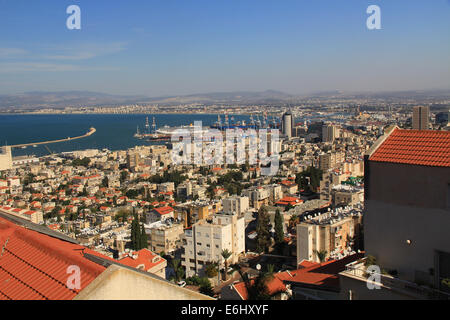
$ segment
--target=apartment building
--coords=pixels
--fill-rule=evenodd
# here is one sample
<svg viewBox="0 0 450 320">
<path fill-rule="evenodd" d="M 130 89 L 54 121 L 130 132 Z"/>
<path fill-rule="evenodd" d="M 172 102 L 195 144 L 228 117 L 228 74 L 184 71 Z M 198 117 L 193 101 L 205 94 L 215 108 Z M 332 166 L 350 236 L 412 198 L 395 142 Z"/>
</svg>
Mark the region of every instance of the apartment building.
<svg viewBox="0 0 450 320">
<path fill-rule="evenodd" d="M 166 273 L 167 261 L 163 258 L 147 249 L 141 249 L 141 250 L 134 252 L 133 251 L 125 252 L 124 256 L 119 260 L 121 264 L 154 274 L 166 280 Z"/>
<path fill-rule="evenodd" d="M 322 126 L 322 141 L 325 142 L 332 142 L 338 137 L 339 133 L 339 129 L 337 126 L 329 124 Z"/>
<path fill-rule="evenodd" d="M 306 216 L 296 227 L 297 233 L 297 264 L 304 260 L 316 262 L 320 262 L 317 252 L 325 252 L 325 259 L 332 258 L 342 258 L 342 252 L 351 253 L 355 245 L 358 241 L 362 219 L 362 210 L 358 208 L 339 208 L 331 212 L 321 213 Z"/>
<path fill-rule="evenodd" d="M 246 212 L 249 208 L 249 198 L 245 196 L 238 196 L 236 195 L 231 197 L 227 198 L 222 201 L 223 209 L 224 213 L 235 213 L 239 215 L 240 215 Z"/>
<path fill-rule="evenodd" d="M 245 224 L 244 217 L 239 217 L 235 214 L 218 213 L 220 214 L 214 214 L 212 220 L 203 220 L 193 225 L 191 229 L 185 230 L 185 251 L 182 257 L 182 264 L 186 269 L 186 276 L 189 277 L 195 275 L 202 275 L 204 266 L 209 262 L 216 262 L 223 263 L 223 259 L 221 255 L 222 251 L 226 249 L 230 251 L 233 255 L 228 259 L 229 263 L 236 263 L 240 254 L 245 253 Z"/>
<path fill-rule="evenodd" d="M 429 125 L 430 111 L 428 106 L 417 106 L 413 108 L 412 124 L 412 128 L 415 130 L 427 130 L 429 129 Z"/>
<path fill-rule="evenodd" d="M 243 195 L 249 198 L 250 202 L 250 206 L 258 210 L 261 207 L 269 204 L 270 194 L 270 192 L 268 188 L 258 187 L 252 187 L 247 189 L 242 192 Z"/>
<path fill-rule="evenodd" d="M 365 202 L 366 202 L 365 243 L 367 253 L 375 256 L 384 267 L 397 270 L 399 277 L 409 280 L 421 280 L 441 288 L 439 279 L 450 276 L 450 234 L 447 229 L 450 224 L 450 131 L 428 131 L 405 130 L 395 128 L 380 139 L 380 143 L 374 146 L 366 157 Z"/>
<path fill-rule="evenodd" d="M 385 135 L 378 140 L 365 156 L 365 200 L 364 241 L 366 254 L 376 258 L 376 265 L 392 275 L 381 275 L 380 290 L 369 290 L 366 285 L 365 261 L 350 266 L 342 275 L 344 286 L 343 293 L 347 299 L 450 299 L 450 288 L 444 284 L 442 280 L 450 278 L 450 235 L 449 231 L 450 221 L 450 132 L 426 130 L 404 130 L 394 127 L 386 131 Z"/>
<path fill-rule="evenodd" d="M 0 150 L 0 171 L 12 169 L 13 163 L 12 159 L 11 148 L 6 146 L 7 147 L 1 147 Z"/>
<path fill-rule="evenodd" d="M 36 224 L 40 224 L 43 223 L 43 215 L 42 211 L 35 211 L 27 209 L 15 208 L 4 206 L 0 208 L 0 212 L 19 217 L 26 220 Z"/>
<path fill-rule="evenodd" d="M 157 222 L 149 225 L 145 225 L 146 234 L 148 235 L 148 247 L 153 251 L 159 253 L 163 252 L 168 253 L 172 252 L 182 246 L 182 239 L 184 235 L 184 231 L 183 224 L 176 222 L 163 221 L 161 222 Z"/>
<path fill-rule="evenodd" d="M 357 187 L 346 185 L 339 185 L 332 188 L 331 195 L 332 203 L 334 207 L 341 206 L 352 206 L 364 202 L 364 191 L 362 187 Z"/>
<path fill-rule="evenodd" d="M 323 153 L 319 155 L 319 169 L 323 171 L 327 171 L 334 168 L 338 165 L 344 161 L 344 153 L 342 152 L 329 152 L 327 153 Z"/>
</svg>

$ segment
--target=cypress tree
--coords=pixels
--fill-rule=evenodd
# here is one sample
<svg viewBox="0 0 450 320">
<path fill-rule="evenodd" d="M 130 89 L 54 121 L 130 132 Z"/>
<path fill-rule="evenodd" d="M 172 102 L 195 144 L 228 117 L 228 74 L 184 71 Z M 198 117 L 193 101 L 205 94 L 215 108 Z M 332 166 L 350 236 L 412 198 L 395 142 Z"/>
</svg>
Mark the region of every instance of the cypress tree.
<svg viewBox="0 0 450 320">
<path fill-rule="evenodd" d="M 147 248 L 148 248 L 148 238 L 146 233 L 145 230 L 144 224 L 141 225 L 140 240 L 140 249 Z"/>
<path fill-rule="evenodd" d="M 275 243 L 278 244 L 282 243 L 285 241 L 284 240 L 283 219 L 281 215 L 280 210 L 277 209 L 275 215 L 274 223 L 275 225 Z"/>
<path fill-rule="evenodd" d="M 135 250 L 139 250 L 140 244 L 140 236 L 139 219 L 136 213 L 135 214 L 135 210 L 133 210 L 133 214 L 134 218 L 132 222 L 131 229 L 131 238 L 132 248 Z"/>
<path fill-rule="evenodd" d="M 256 229 L 257 234 L 256 243 L 256 248 L 259 253 L 267 251 L 270 246 L 271 242 L 271 239 L 269 230 L 269 226 L 270 222 L 267 210 L 265 207 L 261 207 L 258 213 L 258 217 Z"/>
</svg>

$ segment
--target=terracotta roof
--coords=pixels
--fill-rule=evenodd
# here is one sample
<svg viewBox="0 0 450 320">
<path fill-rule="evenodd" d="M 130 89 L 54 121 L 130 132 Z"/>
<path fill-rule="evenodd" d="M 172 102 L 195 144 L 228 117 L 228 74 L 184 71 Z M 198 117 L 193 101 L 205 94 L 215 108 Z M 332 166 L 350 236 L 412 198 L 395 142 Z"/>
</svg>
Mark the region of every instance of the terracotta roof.
<svg viewBox="0 0 450 320">
<path fill-rule="evenodd" d="M 140 249 L 142 250 L 132 253 L 138 257 L 135 259 L 131 256 L 127 256 L 118 261 L 125 265 L 132 267 L 137 268 L 144 265 L 144 271 L 147 271 L 157 265 L 162 264 L 165 260 L 158 255 L 154 253 L 147 249 Z"/>
<path fill-rule="evenodd" d="M 0 245 L 3 250 L 0 260 L 0 299 L 27 300 L 63 300 L 72 299 L 93 280 L 104 271 L 105 267 L 90 261 L 83 256 L 82 249 L 85 253 L 98 254 L 82 246 L 61 240 L 22 227 L 0 217 Z M 74 265 L 79 266 L 81 273 L 81 289 L 70 290 L 66 285 L 69 275 L 67 271 L 68 267 Z"/>
<path fill-rule="evenodd" d="M 375 151 L 369 158 L 370 161 L 397 163 L 428 166 L 450 167 L 450 132 L 446 131 L 424 130 L 404 130 L 396 128 L 391 133 L 386 139 Z"/>
<path fill-rule="evenodd" d="M 164 215 L 172 213 L 174 211 L 173 208 L 172 208 L 168 206 L 164 207 L 163 207 L 152 209 L 155 210 L 158 214 L 163 215 Z"/>
<path fill-rule="evenodd" d="M 280 279 L 275 275 L 273 278 L 266 283 L 267 291 L 268 294 L 271 295 L 275 294 L 279 292 L 283 292 L 286 291 L 286 287 Z M 248 292 L 244 282 L 239 282 L 234 284 L 233 285 L 234 289 L 238 292 L 239 296 L 244 300 L 248 300 Z M 251 287 L 254 283 L 254 279 L 250 280 L 250 285 Z"/>
<path fill-rule="evenodd" d="M 365 253 L 357 253 L 338 260 L 332 260 L 322 263 L 313 263 L 303 260 L 300 265 L 304 268 L 296 270 L 288 271 L 275 274 L 278 278 L 284 281 L 293 282 L 311 285 L 321 286 L 331 288 L 339 289 L 339 279 L 338 274 L 344 270 L 346 265 L 363 257 Z"/>
</svg>

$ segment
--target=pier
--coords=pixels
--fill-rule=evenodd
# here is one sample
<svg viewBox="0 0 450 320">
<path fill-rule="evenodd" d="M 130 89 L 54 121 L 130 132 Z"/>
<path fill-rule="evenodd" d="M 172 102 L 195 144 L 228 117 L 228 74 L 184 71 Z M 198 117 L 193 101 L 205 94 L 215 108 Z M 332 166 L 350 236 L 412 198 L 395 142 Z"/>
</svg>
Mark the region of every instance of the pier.
<svg viewBox="0 0 450 320">
<path fill-rule="evenodd" d="M 96 130 L 93 126 L 87 133 L 81 136 L 74 137 L 70 137 L 63 139 L 49 141 L 37 142 L 30 143 L 24 144 L 15 145 L 9 146 L 12 148 L 21 148 L 31 146 L 43 145 L 57 143 L 63 142 L 76 140 L 88 137 L 92 135 L 96 132 Z"/>
</svg>

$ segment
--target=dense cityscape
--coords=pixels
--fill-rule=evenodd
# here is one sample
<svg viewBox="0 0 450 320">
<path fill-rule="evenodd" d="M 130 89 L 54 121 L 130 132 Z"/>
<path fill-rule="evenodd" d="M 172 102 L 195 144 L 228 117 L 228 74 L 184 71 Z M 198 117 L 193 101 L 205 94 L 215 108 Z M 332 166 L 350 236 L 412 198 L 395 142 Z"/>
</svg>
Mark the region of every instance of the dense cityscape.
<svg viewBox="0 0 450 320">
<path fill-rule="evenodd" d="M 446 308 L 450 297 L 450 0 L 346 1 L 265 0 L 253 1 L 172 1 L 0 0 L 0 165 L 0 306 L 41 316 L 39 307 L 29 306 L 30 301 L 45 301 L 45 316 L 108 317 L 152 316 L 155 312 L 166 319 L 271 319 L 314 316 L 361 317 L 388 311 L 382 301 L 392 303 L 406 317 L 427 302 Z M 58 303 L 63 309 L 48 308 Z"/>
<path fill-rule="evenodd" d="M 240 163 L 174 163 L 174 140 L 134 147 L 127 150 L 88 149 L 40 157 L 26 156 L 12 157 L 11 147 L 3 147 L 0 162 L 0 218 L 5 227 L 43 256 L 53 256 L 59 241 L 68 241 L 108 264 L 130 267 L 159 277 L 180 288 L 189 289 L 178 294 L 192 298 L 209 297 L 228 300 L 267 299 L 340 299 L 375 298 L 392 295 L 398 298 L 449 298 L 448 268 L 443 265 L 436 284 L 433 276 L 420 266 L 399 261 L 390 255 L 400 255 L 394 250 L 385 256 L 376 239 L 403 236 L 403 232 L 393 235 L 388 232 L 390 228 L 402 226 L 381 218 L 376 203 L 381 199 L 391 197 L 376 186 L 394 178 L 395 173 L 411 165 L 419 169 L 431 161 L 430 175 L 443 170 L 448 173 L 449 129 L 448 112 L 430 112 L 430 106 L 417 106 L 408 110 L 382 107 L 372 110 L 362 111 L 360 107 L 324 107 L 319 111 L 293 106 L 279 118 L 273 117 L 271 123 L 266 114 L 256 115 L 249 127 L 262 131 L 266 128 L 280 130 L 280 142 L 269 149 L 278 154 L 278 171 L 273 175 L 262 175 L 263 163 L 249 164 L 249 136 L 242 135 L 247 155 Z M 366 269 L 373 264 L 381 265 L 381 290 L 368 290 L 365 283 L 370 274 Z M 410 200 L 399 201 L 414 183 L 403 177 L 395 183 L 396 204 L 408 208 Z M 244 125 L 219 114 L 216 126 L 223 137 Z M 158 134 L 154 123 L 150 126 L 147 115 L 147 123 L 138 139 L 150 139 Z M 389 149 L 392 143 L 411 144 L 404 152 L 416 151 L 420 156 L 404 158 L 401 149 Z M 90 281 L 83 281 L 83 286 L 70 294 L 87 298 L 106 293 L 97 290 L 83 295 L 83 289 Z M 392 172 L 382 171 L 372 178 L 372 171 L 384 163 Z M 441 193 L 445 197 L 445 186 L 440 186 L 438 180 L 429 180 L 431 190 L 444 187 Z M 123 292 L 108 291 L 106 298 L 122 298 Z M 26 233 L 40 233 L 39 238 L 30 243 Z M 50 245 L 50 252 L 36 245 L 41 241 Z M 428 214 L 429 207 L 418 209 L 415 215 Z M 156 298 L 144 289 L 140 294 L 149 299 Z M 88 269 L 92 259 L 85 255 L 84 267 Z M 316 120 L 300 121 L 306 115 L 315 115 Z M 6 251 L 20 260 L 20 251 Z M 71 257 L 64 252 L 58 252 L 63 261 Z M 215 141 L 203 141 L 199 144 L 204 148 Z M 233 158 L 238 142 L 233 141 Z M 436 245 L 429 243 L 429 255 Z M 443 211 L 449 200 L 442 201 Z M 400 238 L 403 243 L 415 240 Z M 422 272 L 419 283 L 416 272 Z M 444 264 L 446 252 L 442 252 Z"/>
</svg>

